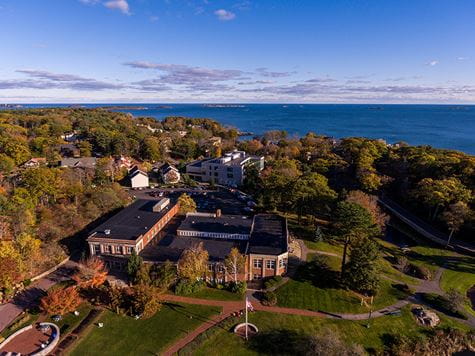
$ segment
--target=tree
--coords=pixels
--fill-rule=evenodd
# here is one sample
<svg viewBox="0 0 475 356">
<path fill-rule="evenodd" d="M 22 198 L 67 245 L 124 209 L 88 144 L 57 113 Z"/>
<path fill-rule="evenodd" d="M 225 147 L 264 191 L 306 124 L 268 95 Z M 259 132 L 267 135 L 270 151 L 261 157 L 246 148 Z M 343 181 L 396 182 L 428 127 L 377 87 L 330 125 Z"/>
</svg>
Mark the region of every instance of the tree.
<svg viewBox="0 0 475 356">
<path fill-rule="evenodd" d="M 442 219 L 446 224 L 450 231 L 450 234 L 446 246 L 448 246 L 453 235 L 456 232 L 461 228 L 464 223 L 466 219 L 471 213 L 471 211 L 467 204 L 461 201 L 450 205 L 448 209 L 442 215 Z"/>
<path fill-rule="evenodd" d="M 336 199 L 337 195 L 328 185 L 328 179 L 323 175 L 316 173 L 311 173 L 307 175 L 304 175 L 298 179 L 294 187 L 292 195 L 295 201 L 294 205 L 296 209 L 299 219 L 303 212 L 314 214 L 329 204 Z"/>
<path fill-rule="evenodd" d="M 343 201 L 338 203 L 335 215 L 334 227 L 337 234 L 338 235 L 344 238 L 344 247 L 342 263 L 342 273 L 344 272 L 347 254 L 347 250 L 353 239 L 369 236 L 373 236 L 381 232 L 376 225 L 370 213 L 360 205 L 349 201 Z"/>
<path fill-rule="evenodd" d="M 8 241 L 0 241 L 0 289 L 3 289 L 9 291 L 13 288 L 14 284 L 20 281 L 22 277 L 23 273 L 23 262 L 21 256 L 19 252 L 15 247 L 12 242 Z"/>
<path fill-rule="evenodd" d="M 203 249 L 203 243 L 201 243 L 194 245 L 189 248 L 184 250 L 178 262 L 178 274 L 180 278 L 185 278 L 191 280 L 197 280 L 203 277 L 207 271 L 208 259 L 208 252 Z"/>
<path fill-rule="evenodd" d="M 58 288 L 49 290 L 46 296 L 41 299 L 40 304 L 40 308 L 45 312 L 50 315 L 63 315 L 70 312 L 75 311 L 81 302 L 76 286 L 72 286 L 70 287 L 62 288 Z"/>
<path fill-rule="evenodd" d="M 89 258 L 85 260 L 81 260 L 79 266 L 79 271 L 72 277 L 81 288 L 96 288 L 102 285 L 106 281 L 107 277 L 108 271 L 103 261 L 99 258 L 94 256 Z"/>
<path fill-rule="evenodd" d="M 135 281 L 136 284 L 142 284 L 149 285 L 151 284 L 150 271 L 150 267 L 148 264 L 142 263 L 139 268 L 136 274 Z"/>
<path fill-rule="evenodd" d="M 136 283 L 137 274 L 140 268 L 143 263 L 143 259 L 139 256 L 137 254 L 135 250 L 136 249 L 132 249 L 132 252 L 128 260 L 127 267 L 127 272 L 130 279 L 133 283 Z"/>
<path fill-rule="evenodd" d="M 445 207 L 449 204 L 459 202 L 469 202 L 472 197 L 471 190 L 462 184 L 459 179 L 452 177 L 444 179 L 423 178 L 417 185 L 417 187 L 413 193 L 415 197 L 421 200 L 424 204 L 430 208 L 434 208 L 434 214 L 431 216 L 433 221 L 437 216 L 439 209 Z"/>
<path fill-rule="evenodd" d="M 230 252 L 228 256 L 225 259 L 224 263 L 228 273 L 232 274 L 234 283 L 238 283 L 238 274 L 242 273 L 244 270 L 246 258 L 246 256 L 242 255 L 237 248 L 233 247 Z"/>
<path fill-rule="evenodd" d="M 183 215 L 185 215 L 188 213 L 196 212 L 196 207 L 197 209 L 196 203 L 188 194 L 184 193 L 182 194 L 181 194 L 178 200 L 179 208 L 179 213 Z"/>
<path fill-rule="evenodd" d="M 144 318 L 148 318 L 153 316 L 161 307 L 161 303 L 159 297 L 160 293 L 157 288 L 149 285 L 139 284 L 133 287 L 132 299 L 132 303 L 134 311 L 136 315 L 140 315 Z"/>
<path fill-rule="evenodd" d="M 374 222 L 378 225 L 381 230 L 384 230 L 389 219 L 389 216 L 383 212 L 378 203 L 378 199 L 376 196 L 367 194 L 361 191 L 350 191 L 346 197 L 346 201 L 352 202 L 358 204 L 364 208 L 370 213 L 372 217 Z"/>
<path fill-rule="evenodd" d="M 375 295 L 379 286 L 379 273 L 378 260 L 380 255 L 378 244 L 367 238 L 363 238 L 351 247 L 350 260 L 347 265 L 343 277 L 347 286 L 354 290 L 371 295 Z"/>
<path fill-rule="evenodd" d="M 177 278 L 177 270 L 174 264 L 167 260 L 163 265 L 158 265 L 156 264 L 152 266 L 150 273 L 152 284 L 157 287 L 163 290 L 167 290 L 176 282 Z"/>
</svg>

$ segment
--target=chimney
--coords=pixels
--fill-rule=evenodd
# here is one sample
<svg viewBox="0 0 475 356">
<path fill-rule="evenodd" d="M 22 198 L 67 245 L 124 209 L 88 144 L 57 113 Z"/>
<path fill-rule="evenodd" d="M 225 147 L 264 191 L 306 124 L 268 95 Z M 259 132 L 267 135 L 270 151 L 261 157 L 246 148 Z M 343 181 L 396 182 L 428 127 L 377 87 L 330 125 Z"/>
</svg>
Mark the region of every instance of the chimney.
<svg viewBox="0 0 475 356">
<path fill-rule="evenodd" d="M 221 217 L 222 213 L 221 214 L 221 209 L 217 209 L 216 212 L 216 216 L 217 218 Z"/>
</svg>

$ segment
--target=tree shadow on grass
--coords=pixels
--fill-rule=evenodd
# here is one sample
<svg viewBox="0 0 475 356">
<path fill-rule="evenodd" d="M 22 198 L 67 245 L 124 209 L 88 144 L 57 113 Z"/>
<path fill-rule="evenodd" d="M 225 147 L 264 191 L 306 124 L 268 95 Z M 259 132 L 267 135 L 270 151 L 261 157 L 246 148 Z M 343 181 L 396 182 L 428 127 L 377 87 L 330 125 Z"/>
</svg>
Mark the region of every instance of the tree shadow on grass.
<svg viewBox="0 0 475 356">
<path fill-rule="evenodd" d="M 208 322 L 212 320 L 213 319 L 213 315 L 209 317 L 206 317 L 198 313 L 192 312 L 187 309 L 183 306 L 175 303 L 171 303 L 167 302 L 162 304 L 168 307 L 172 310 L 179 314 L 183 315 L 190 319 L 193 319 L 198 320 L 202 322 Z"/>
<path fill-rule="evenodd" d="M 308 336 L 296 332 L 292 330 L 284 329 L 277 329 L 255 334 L 249 341 L 249 348 L 261 354 L 278 355 L 299 355 L 303 354 L 305 346 L 309 343 Z"/>
</svg>

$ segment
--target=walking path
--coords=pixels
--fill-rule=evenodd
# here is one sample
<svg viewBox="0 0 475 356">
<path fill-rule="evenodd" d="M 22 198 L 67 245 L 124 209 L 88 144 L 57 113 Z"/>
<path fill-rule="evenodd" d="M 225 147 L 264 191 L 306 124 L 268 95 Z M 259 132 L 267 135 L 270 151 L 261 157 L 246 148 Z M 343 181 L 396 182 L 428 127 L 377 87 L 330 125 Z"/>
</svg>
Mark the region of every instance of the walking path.
<svg viewBox="0 0 475 356">
<path fill-rule="evenodd" d="M 38 304 L 39 300 L 49 288 L 58 283 L 69 279 L 74 272 L 77 266 L 76 262 L 68 261 L 68 262 L 53 272 L 35 282 L 21 293 L 15 296 L 11 302 L 0 305 L 0 332 L 4 330 L 9 325 L 25 310 L 33 307 Z"/>
</svg>

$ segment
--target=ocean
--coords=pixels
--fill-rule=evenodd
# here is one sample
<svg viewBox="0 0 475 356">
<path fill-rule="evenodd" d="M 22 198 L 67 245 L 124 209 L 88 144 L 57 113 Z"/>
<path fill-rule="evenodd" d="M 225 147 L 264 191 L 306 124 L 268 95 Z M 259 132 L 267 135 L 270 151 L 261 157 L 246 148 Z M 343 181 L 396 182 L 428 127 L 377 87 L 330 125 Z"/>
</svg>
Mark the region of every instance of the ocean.
<svg viewBox="0 0 475 356">
<path fill-rule="evenodd" d="M 244 132 L 250 132 L 257 135 L 269 130 L 285 130 L 292 136 L 303 136 L 309 131 L 338 138 L 356 136 L 387 140 L 388 144 L 403 141 L 413 145 L 429 145 L 439 148 L 454 149 L 475 155 L 475 106 L 469 105 L 393 105 L 311 104 L 235 104 L 223 105 L 189 104 L 89 104 L 80 106 L 93 107 L 110 105 L 117 107 L 116 111 L 127 112 L 137 116 L 145 116 L 162 119 L 168 116 L 182 116 L 214 119 L 225 125 L 235 127 Z M 67 104 L 33 105 L 25 105 L 25 107 L 38 107 L 67 106 Z"/>
</svg>

